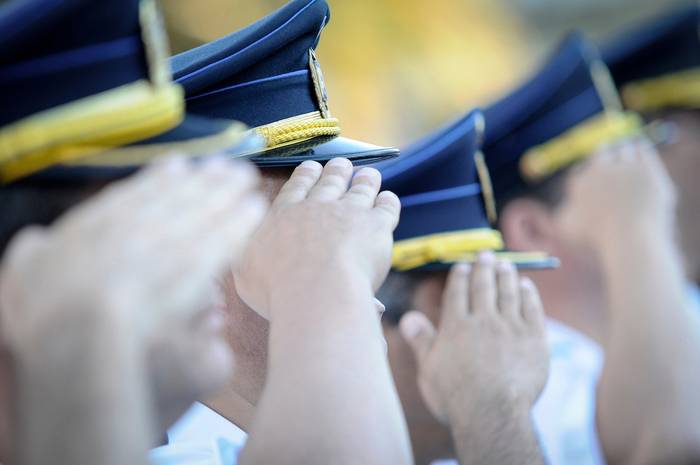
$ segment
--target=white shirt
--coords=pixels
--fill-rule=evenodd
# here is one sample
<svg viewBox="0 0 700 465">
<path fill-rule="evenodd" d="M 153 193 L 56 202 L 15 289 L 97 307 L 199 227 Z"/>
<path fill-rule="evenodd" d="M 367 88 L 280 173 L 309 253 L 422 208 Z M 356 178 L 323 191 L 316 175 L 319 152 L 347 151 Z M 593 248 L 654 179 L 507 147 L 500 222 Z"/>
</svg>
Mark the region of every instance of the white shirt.
<svg viewBox="0 0 700 465">
<path fill-rule="evenodd" d="M 247 436 L 244 432 L 226 419 L 202 404 L 196 403 L 190 409 L 168 432 L 168 444 L 151 451 L 150 460 L 152 465 L 235 465 Z"/>
<path fill-rule="evenodd" d="M 602 351 L 598 345 L 574 330 L 554 321 L 548 321 L 548 340 L 551 356 L 549 378 L 544 391 L 533 411 L 534 421 L 549 465 L 600 465 L 604 464 L 595 428 L 595 392 L 603 361 Z M 201 404 L 195 404 L 190 410 L 168 433 L 169 444 L 151 452 L 152 465 L 234 465 L 246 439 L 245 433 L 227 420 Z"/>
</svg>

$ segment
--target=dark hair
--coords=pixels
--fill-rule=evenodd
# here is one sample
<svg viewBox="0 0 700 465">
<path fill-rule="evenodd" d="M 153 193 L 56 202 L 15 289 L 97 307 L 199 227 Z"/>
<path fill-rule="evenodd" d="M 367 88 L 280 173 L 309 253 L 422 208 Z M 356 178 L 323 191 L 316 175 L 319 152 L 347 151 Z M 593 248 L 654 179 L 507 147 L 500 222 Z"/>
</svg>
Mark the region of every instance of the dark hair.
<svg viewBox="0 0 700 465">
<path fill-rule="evenodd" d="M 29 225 L 49 225 L 66 211 L 98 190 L 102 186 L 94 185 L 75 185 L 55 184 L 39 185 L 28 183 L 17 183 L 0 187 L 0 256 L 3 252 L 12 238 L 18 231 Z"/>
<path fill-rule="evenodd" d="M 416 290 L 422 281 L 439 273 L 444 273 L 444 271 L 411 271 L 401 272 L 392 270 L 387 277 L 384 283 L 377 293 L 377 298 L 385 305 L 386 309 L 383 318 L 383 322 L 396 326 L 404 314 L 411 310 L 415 310 L 414 299 Z"/>
<path fill-rule="evenodd" d="M 565 195 L 565 187 L 570 168 L 568 168 L 557 172 L 542 182 L 534 185 L 518 187 L 503 195 L 497 198 L 496 205 L 499 216 L 509 203 L 519 198 L 527 198 L 538 201 L 553 210 L 557 208 L 563 200 Z"/>
</svg>

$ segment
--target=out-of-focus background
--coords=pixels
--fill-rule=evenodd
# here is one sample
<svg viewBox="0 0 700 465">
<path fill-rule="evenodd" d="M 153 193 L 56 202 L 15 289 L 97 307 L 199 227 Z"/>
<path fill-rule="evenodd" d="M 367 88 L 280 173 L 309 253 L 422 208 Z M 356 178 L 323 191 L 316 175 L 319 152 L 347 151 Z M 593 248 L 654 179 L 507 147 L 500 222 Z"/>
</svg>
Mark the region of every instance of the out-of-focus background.
<svg viewBox="0 0 700 465">
<path fill-rule="evenodd" d="M 612 31 L 651 16 L 675 4 L 687 4 L 689 0 L 328 0 L 331 7 L 331 21 L 323 34 L 318 52 L 329 90 L 331 111 L 340 119 L 344 135 L 380 144 L 403 146 L 474 107 L 487 104 L 527 76 L 568 29 L 579 28 L 597 39 L 608 37 Z M 162 3 L 174 53 L 180 52 L 220 37 L 246 26 L 285 4 L 285 0 L 164 0 Z"/>
</svg>

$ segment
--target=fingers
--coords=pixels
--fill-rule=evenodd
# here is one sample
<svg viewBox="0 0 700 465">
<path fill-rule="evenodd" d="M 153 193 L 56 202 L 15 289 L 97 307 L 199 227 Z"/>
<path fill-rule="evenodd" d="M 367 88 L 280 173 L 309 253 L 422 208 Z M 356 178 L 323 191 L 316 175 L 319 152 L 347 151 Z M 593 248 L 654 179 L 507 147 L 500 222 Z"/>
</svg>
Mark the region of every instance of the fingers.
<svg viewBox="0 0 700 465">
<path fill-rule="evenodd" d="M 318 181 L 324 168 L 318 162 L 312 161 L 305 161 L 296 168 L 288 181 L 285 183 L 273 204 L 274 207 L 282 206 L 300 202 L 307 198 L 308 194 Z"/>
<path fill-rule="evenodd" d="M 388 191 L 384 191 L 377 196 L 374 205 L 374 211 L 378 217 L 390 227 L 392 231 L 397 227 L 400 218 L 401 204 L 399 198 L 392 192 Z"/>
<path fill-rule="evenodd" d="M 542 303 L 537 289 L 532 281 L 528 278 L 522 278 L 520 282 L 520 290 L 522 305 L 522 316 L 526 323 L 530 324 L 544 331 L 545 321 L 545 317 Z"/>
<path fill-rule="evenodd" d="M 472 269 L 470 287 L 471 294 L 470 307 L 471 312 L 475 314 L 496 311 L 496 293 L 497 289 L 496 284 L 495 268 L 496 260 L 493 252 L 488 251 L 480 253 L 476 263 Z"/>
<path fill-rule="evenodd" d="M 371 168 L 363 168 L 355 174 L 352 180 L 350 188 L 345 195 L 344 199 L 359 206 L 370 207 L 374 206 L 381 184 L 381 175 L 378 170 Z"/>
<path fill-rule="evenodd" d="M 410 311 L 401 318 L 399 326 L 402 335 L 412 350 L 420 367 L 431 348 L 434 342 L 436 335 L 436 331 L 432 324 L 423 313 L 416 311 Z"/>
<path fill-rule="evenodd" d="M 469 281 L 471 269 L 470 265 L 463 263 L 453 266 L 448 275 L 442 303 L 442 313 L 440 322 L 440 326 L 446 325 L 451 326 L 457 321 L 466 317 L 470 311 L 469 306 Z"/>
<path fill-rule="evenodd" d="M 327 163 L 322 172 L 319 180 L 311 189 L 308 195 L 308 199 L 321 202 L 326 202 L 340 199 L 347 191 L 353 172 L 353 168 L 351 163 L 348 159 L 342 158 L 335 158 Z"/>
<path fill-rule="evenodd" d="M 508 318 L 512 318 L 518 315 L 520 311 L 520 291 L 518 279 L 518 274 L 513 264 L 507 261 L 503 261 L 496 264 L 496 269 L 498 292 L 498 307 L 502 315 Z"/>
<path fill-rule="evenodd" d="M 9 267 L 20 265 L 32 256 L 35 251 L 45 243 L 48 232 L 46 228 L 38 226 L 30 226 L 23 229 L 13 237 L 6 249 L 6 254 L 2 261 Z"/>
</svg>

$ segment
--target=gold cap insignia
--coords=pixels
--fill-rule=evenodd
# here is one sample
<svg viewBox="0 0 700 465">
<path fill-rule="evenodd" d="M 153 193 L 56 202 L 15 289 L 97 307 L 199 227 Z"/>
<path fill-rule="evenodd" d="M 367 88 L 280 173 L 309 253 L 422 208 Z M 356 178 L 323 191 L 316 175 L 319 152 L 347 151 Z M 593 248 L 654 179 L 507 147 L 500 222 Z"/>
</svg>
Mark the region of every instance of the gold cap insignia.
<svg viewBox="0 0 700 465">
<path fill-rule="evenodd" d="M 328 102 L 328 95 L 321 66 L 313 49 L 309 49 L 309 59 L 310 69 L 315 91 L 319 105 L 320 113 L 324 119 L 331 118 Z"/>
</svg>

